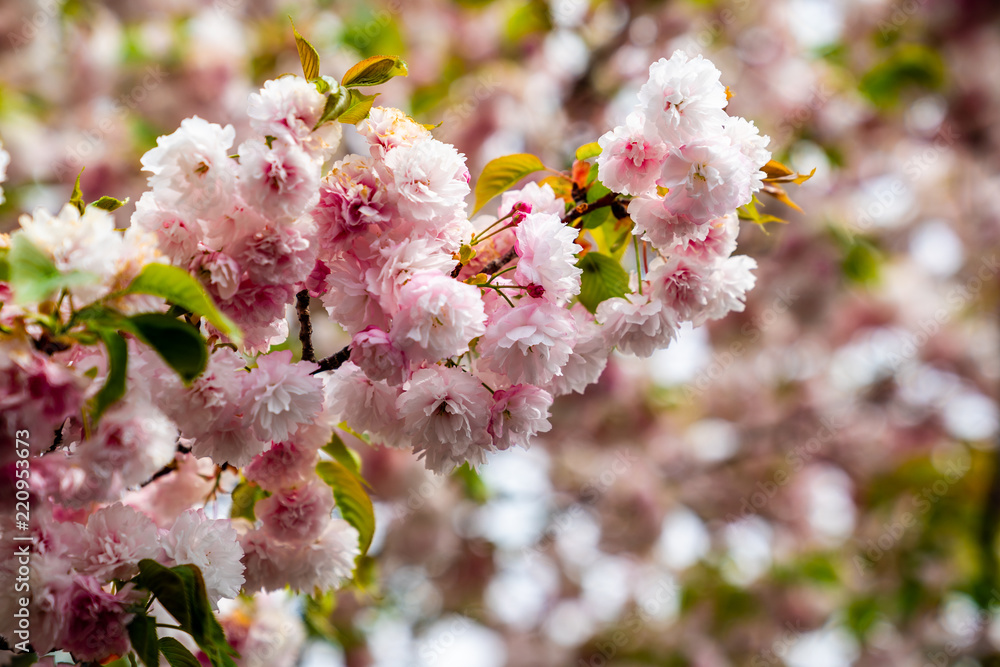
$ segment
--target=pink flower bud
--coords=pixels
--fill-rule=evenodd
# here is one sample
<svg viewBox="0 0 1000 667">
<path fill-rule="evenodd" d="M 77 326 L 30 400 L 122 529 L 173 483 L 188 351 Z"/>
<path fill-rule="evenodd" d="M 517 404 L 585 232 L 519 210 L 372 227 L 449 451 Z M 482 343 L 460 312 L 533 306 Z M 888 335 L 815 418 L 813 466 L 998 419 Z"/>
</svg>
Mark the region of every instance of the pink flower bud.
<svg viewBox="0 0 1000 667">
<path fill-rule="evenodd" d="M 543 286 L 535 283 L 531 283 L 527 288 L 527 293 L 530 297 L 535 298 L 541 298 L 545 295 L 545 290 Z"/>
</svg>

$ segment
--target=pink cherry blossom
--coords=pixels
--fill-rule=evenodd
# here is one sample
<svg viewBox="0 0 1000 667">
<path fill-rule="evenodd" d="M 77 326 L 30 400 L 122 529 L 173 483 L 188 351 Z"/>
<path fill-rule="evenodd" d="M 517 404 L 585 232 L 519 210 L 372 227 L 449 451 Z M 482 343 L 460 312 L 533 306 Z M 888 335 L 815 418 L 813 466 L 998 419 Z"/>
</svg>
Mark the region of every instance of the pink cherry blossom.
<svg viewBox="0 0 1000 667">
<path fill-rule="evenodd" d="M 602 302 L 597 309 L 597 320 L 604 328 L 605 337 L 608 345 L 617 347 L 620 351 L 647 358 L 656 350 L 667 346 L 675 337 L 678 323 L 673 312 L 665 308 L 663 303 L 649 295 L 649 285 L 644 287 L 645 296 L 635 293 L 620 297 L 614 297 Z"/>
<path fill-rule="evenodd" d="M 209 519 L 202 509 L 192 509 L 181 514 L 169 531 L 162 539 L 166 557 L 171 564 L 193 564 L 201 570 L 210 602 L 214 607 L 220 598 L 236 598 L 244 582 L 242 558 L 243 554 L 237 534 L 230 521 L 226 519 Z"/>
<path fill-rule="evenodd" d="M 372 159 L 358 156 L 349 156 L 334 164 L 320 185 L 318 202 L 312 214 L 318 225 L 320 244 L 327 251 L 338 251 L 342 243 L 353 236 L 364 233 L 372 226 L 380 226 L 388 222 L 392 213 L 388 200 L 388 192 L 378 177 Z"/>
<path fill-rule="evenodd" d="M 426 271 L 418 273 L 399 289 L 399 310 L 394 316 L 390 335 L 393 341 L 414 362 L 424 360 L 432 362 L 442 359 L 460 355 L 468 351 L 470 341 L 484 333 L 486 316 L 479 289 L 435 272 Z"/>
<path fill-rule="evenodd" d="M 289 349 L 257 357 L 257 367 L 252 374 L 246 396 L 249 420 L 256 436 L 262 440 L 284 441 L 301 425 L 311 423 L 321 412 L 323 405 L 322 380 L 309 373 L 316 369 L 315 363 L 307 362 L 291 363 L 292 353 Z"/>
<path fill-rule="evenodd" d="M 598 177 L 603 184 L 614 191 L 632 195 L 640 195 L 654 189 L 664 160 L 669 149 L 653 128 L 647 124 L 644 116 L 637 112 L 633 112 L 626 119 L 625 125 L 616 127 L 601 137 L 598 141 L 602 151 L 597 160 L 599 168 Z"/>
<path fill-rule="evenodd" d="M 104 591 L 98 579 L 88 576 L 74 577 L 72 584 L 59 594 L 58 613 L 63 617 L 65 624 L 60 644 L 62 649 L 73 654 L 77 660 L 100 662 L 111 656 L 127 654 L 131 647 L 127 627 L 134 616 L 127 609 L 141 598 L 130 584 L 114 594 Z"/>
<path fill-rule="evenodd" d="M 422 125 L 415 122 L 398 109 L 387 107 L 373 107 L 370 111 L 368 117 L 357 124 L 358 132 L 367 139 L 371 147 L 371 153 L 374 158 L 381 159 L 387 151 L 397 147 L 407 147 L 432 138 L 430 131 Z"/>
<path fill-rule="evenodd" d="M 505 389 L 498 390 L 493 394 L 494 402 L 491 411 L 489 431 L 493 438 L 493 446 L 499 450 L 505 450 L 513 446 L 528 447 L 532 439 L 536 434 L 549 431 L 552 427 L 548 420 L 549 411 L 553 398 L 549 392 L 532 385 L 515 385 Z"/>
<path fill-rule="evenodd" d="M 239 146 L 240 161 L 239 170 L 240 192 L 245 202 L 256 208 L 266 217 L 276 222 L 289 222 L 297 218 L 314 205 L 319 197 L 317 192 L 320 176 L 320 164 L 297 144 L 281 139 L 273 140 L 270 147 L 263 141 L 247 141 Z"/>
<path fill-rule="evenodd" d="M 138 573 L 138 561 L 145 558 L 156 559 L 162 558 L 158 529 L 150 518 L 131 507 L 117 503 L 97 511 L 89 517 L 84 535 L 84 545 L 82 551 L 75 555 L 74 559 L 78 571 L 93 576 L 102 581 L 114 579 L 127 580 Z"/>
<path fill-rule="evenodd" d="M 492 448 L 492 438 L 488 430 L 492 400 L 490 393 L 475 376 L 458 368 L 432 366 L 413 373 L 408 388 L 397 399 L 397 409 L 413 442 L 414 451 L 423 458 L 428 469 L 441 473 L 450 471 L 466 461 L 474 466 L 484 463 L 486 452 Z"/>
<path fill-rule="evenodd" d="M 477 348 L 482 356 L 481 361 L 486 368 L 507 376 L 512 383 L 545 384 L 561 372 L 561 367 L 567 363 L 576 339 L 577 330 L 574 318 L 567 310 L 547 301 L 536 299 L 522 299 L 515 308 L 502 311 L 491 319 Z"/>
<path fill-rule="evenodd" d="M 182 121 L 179 129 L 172 134 L 157 138 L 157 146 L 142 156 L 141 161 L 144 170 L 152 173 L 148 180 L 158 201 L 165 205 L 206 217 L 218 214 L 229 204 L 236 175 L 236 162 L 228 157 L 235 137 L 235 129 L 230 125 L 223 127 L 195 116 Z"/>
<path fill-rule="evenodd" d="M 383 181 L 388 185 L 392 198 L 403 217 L 425 222 L 435 218 L 451 219 L 465 207 L 465 197 L 470 193 L 464 156 L 452 146 L 433 139 L 427 139 L 413 144 L 400 146 L 387 152 L 382 163 L 377 163 Z"/>
<path fill-rule="evenodd" d="M 700 224 L 722 216 L 749 202 L 751 198 L 751 177 L 755 169 L 727 136 L 719 136 L 696 139 L 672 149 L 663 164 L 659 184 L 670 189 L 664 200 L 664 206 L 678 217 Z"/>
<path fill-rule="evenodd" d="M 336 420 L 348 420 L 355 430 L 369 434 L 373 441 L 386 446 L 398 447 L 408 443 L 402 428 L 402 423 L 396 405 L 401 390 L 401 386 L 390 386 L 384 381 L 376 381 L 369 378 L 355 363 L 347 362 L 329 376 L 331 410 Z"/>
<path fill-rule="evenodd" d="M 299 447 L 290 441 L 276 444 L 266 451 L 254 458 L 243 470 L 244 476 L 268 491 L 276 491 L 281 488 L 301 485 L 313 476 L 315 466 L 319 459 L 315 450 Z"/>
<path fill-rule="evenodd" d="M 255 507 L 255 514 L 263 523 L 263 531 L 275 539 L 285 541 L 302 541 L 313 540 L 319 537 L 330 520 L 334 502 L 330 487 L 315 479 L 306 483 L 277 490 L 270 496 L 259 501 Z"/>
<path fill-rule="evenodd" d="M 576 255 L 583 249 L 575 241 L 578 235 L 578 231 L 564 224 L 560 218 L 554 215 L 539 213 L 530 213 L 516 229 L 516 251 L 519 257 L 514 277 L 518 284 L 541 286 L 544 298 L 558 304 L 565 302 L 580 292 L 582 270 L 577 265 Z"/>
<path fill-rule="evenodd" d="M 396 347 L 386 331 L 374 327 L 369 327 L 354 336 L 351 345 L 351 360 L 371 379 L 375 381 L 384 380 L 391 385 L 399 385 L 407 379 L 409 364 L 403 351 Z"/>
<path fill-rule="evenodd" d="M 641 88 L 638 95 L 639 103 L 637 107 L 655 127 L 665 142 L 671 145 L 680 145 L 692 137 L 720 131 L 726 116 L 724 109 L 727 105 L 726 87 L 720 82 L 721 72 L 710 62 L 699 55 L 693 58 L 678 49 L 669 59 L 662 58 L 650 66 L 648 80 Z"/>
<path fill-rule="evenodd" d="M 667 208 L 666 203 L 662 197 L 652 194 L 643 194 L 630 201 L 628 211 L 634 222 L 633 233 L 651 244 L 657 249 L 666 250 L 687 239 L 702 240 L 708 232 L 707 226 L 687 218 L 680 218 Z"/>
</svg>

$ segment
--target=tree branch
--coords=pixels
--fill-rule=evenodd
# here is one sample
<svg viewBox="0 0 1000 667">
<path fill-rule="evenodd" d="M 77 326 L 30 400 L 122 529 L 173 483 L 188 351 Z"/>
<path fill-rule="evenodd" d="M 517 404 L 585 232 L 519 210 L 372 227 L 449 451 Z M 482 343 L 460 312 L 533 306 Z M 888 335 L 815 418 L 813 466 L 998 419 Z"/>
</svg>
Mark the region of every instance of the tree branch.
<svg viewBox="0 0 1000 667">
<path fill-rule="evenodd" d="M 320 366 L 309 374 L 314 375 L 318 373 L 337 369 L 349 360 L 351 352 L 350 344 L 336 353 L 317 362 Z"/>
<path fill-rule="evenodd" d="M 515 247 L 513 245 L 503 256 L 490 262 L 483 268 L 482 273 L 489 275 L 491 275 L 497 272 L 513 259 L 516 255 Z"/>
<path fill-rule="evenodd" d="M 299 338 L 302 348 L 302 359 L 306 361 L 315 362 L 315 355 L 311 339 L 312 333 L 312 327 L 310 318 L 309 307 L 310 299 L 308 291 L 304 289 L 296 294 L 296 308 L 298 316 L 299 326 Z"/>
<path fill-rule="evenodd" d="M 582 202 L 578 204 L 563 218 L 563 222 L 571 226 L 575 227 L 575 221 L 587 213 L 600 208 L 611 206 L 616 200 L 618 194 L 614 192 L 610 192 L 592 203 Z"/>
</svg>

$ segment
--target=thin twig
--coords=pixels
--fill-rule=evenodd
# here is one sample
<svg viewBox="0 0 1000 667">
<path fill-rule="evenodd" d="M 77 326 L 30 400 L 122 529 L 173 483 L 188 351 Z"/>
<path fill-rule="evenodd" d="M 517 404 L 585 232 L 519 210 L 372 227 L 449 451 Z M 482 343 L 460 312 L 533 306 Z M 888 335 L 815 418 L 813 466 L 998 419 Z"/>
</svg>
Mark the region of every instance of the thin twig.
<svg viewBox="0 0 1000 667">
<path fill-rule="evenodd" d="M 312 327 L 310 318 L 309 307 L 310 299 L 308 290 L 302 290 L 296 294 L 296 308 L 298 316 L 299 326 L 299 338 L 302 348 L 302 359 L 306 361 L 315 362 L 315 355 L 311 339 L 312 333 Z"/>
<path fill-rule="evenodd" d="M 566 215 L 563 219 L 563 222 L 575 227 L 573 223 L 587 213 L 594 210 L 612 205 L 618 195 L 616 192 L 610 192 L 592 203 L 582 202 L 578 204 L 571 210 Z"/>
<path fill-rule="evenodd" d="M 503 256 L 487 264 L 482 271 L 483 274 L 491 275 L 497 272 L 513 259 L 516 255 L 516 251 L 513 245 Z"/>
<path fill-rule="evenodd" d="M 318 373 L 337 369 L 349 360 L 351 352 L 350 344 L 336 353 L 317 362 L 320 367 L 310 373 L 314 375 Z"/>
</svg>

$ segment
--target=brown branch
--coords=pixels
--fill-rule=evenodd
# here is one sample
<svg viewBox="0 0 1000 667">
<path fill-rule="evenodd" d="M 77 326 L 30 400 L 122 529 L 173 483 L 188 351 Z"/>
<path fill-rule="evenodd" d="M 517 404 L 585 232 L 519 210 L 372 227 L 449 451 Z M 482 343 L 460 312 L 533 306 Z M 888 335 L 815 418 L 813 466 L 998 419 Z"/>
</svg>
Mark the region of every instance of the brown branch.
<svg viewBox="0 0 1000 667">
<path fill-rule="evenodd" d="M 497 272 L 513 259 L 516 255 L 515 246 L 511 246 L 511 248 L 501 257 L 490 262 L 483 268 L 482 273 L 489 275 L 491 275 Z"/>
<path fill-rule="evenodd" d="M 308 291 L 304 289 L 296 294 L 296 308 L 298 316 L 299 326 L 299 338 L 302 348 L 302 359 L 306 361 L 315 362 L 315 355 L 311 339 L 312 333 L 312 327 L 310 318 L 309 307 L 310 299 Z"/>
<path fill-rule="evenodd" d="M 172 472 L 177 469 L 176 457 L 176 453 L 181 453 L 186 454 L 191 452 L 191 448 L 178 444 L 174 459 L 169 463 L 151 476 L 148 480 L 140 484 L 140 487 L 144 487 L 156 480 Z"/>
<path fill-rule="evenodd" d="M 337 369 L 349 360 L 351 352 L 350 344 L 336 353 L 317 362 L 320 367 L 313 371 L 309 374 L 314 375 L 318 373 Z"/>
<path fill-rule="evenodd" d="M 563 222 L 571 226 L 576 227 L 573 223 L 587 213 L 600 208 L 611 206 L 616 200 L 618 194 L 614 192 L 610 192 L 599 199 L 592 203 L 582 202 L 578 204 L 563 218 Z"/>
</svg>

